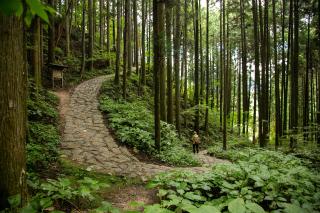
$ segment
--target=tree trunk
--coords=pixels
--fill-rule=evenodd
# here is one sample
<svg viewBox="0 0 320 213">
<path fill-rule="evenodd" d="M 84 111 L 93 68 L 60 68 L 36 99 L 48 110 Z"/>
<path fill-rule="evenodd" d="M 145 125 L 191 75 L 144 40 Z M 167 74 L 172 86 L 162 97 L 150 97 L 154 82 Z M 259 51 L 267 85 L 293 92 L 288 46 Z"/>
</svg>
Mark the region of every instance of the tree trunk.
<svg viewBox="0 0 320 213">
<path fill-rule="evenodd" d="M 80 74 L 81 72 L 81 77 L 82 77 L 85 71 L 85 67 L 86 51 L 85 34 L 85 24 L 86 26 L 85 19 L 86 4 L 86 0 L 81 0 L 83 1 L 82 6 L 83 6 L 82 11 L 82 36 L 81 40 L 82 46 L 82 57 L 81 70 Z"/>
<path fill-rule="evenodd" d="M 107 52 L 110 52 L 110 0 L 107 0 L 106 3 L 106 37 L 107 41 L 106 48 Z"/>
<path fill-rule="evenodd" d="M 26 158 L 25 153 L 26 131 L 26 101 L 27 81 L 26 58 L 24 45 L 26 44 L 24 38 L 23 19 L 15 16 L 4 16 L 0 11 L 0 98 L 1 102 L 0 107 L 0 116 L 1 120 L 0 127 L 0 192 L 0 211 L 9 208 L 8 197 L 20 194 L 21 198 L 21 206 L 25 204 L 27 197 L 26 172 Z"/>
<path fill-rule="evenodd" d="M 155 145 L 157 150 L 160 151 L 160 94 L 160 81 L 159 83 L 161 72 L 164 72 L 165 52 L 165 28 L 164 24 L 165 14 L 165 4 L 161 1 L 153 0 L 153 31 L 154 65 L 154 107 L 155 129 Z"/>
<path fill-rule="evenodd" d="M 298 121 L 298 90 L 299 86 L 298 82 L 299 68 L 298 70 L 299 62 L 299 2 L 298 0 L 294 0 L 294 9 L 293 13 L 294 21 L 293 33 L 294 35 L 292 53 L 292 59 L 291 64 L 292 62 L 291 73 L 291 109 L 290 116 L 291 120 L 290 125 L 294 135 L 295 134 L 297 133 Z M 292 136 L 290 139 L 290 148 L 292 148 L 293 149 L 296 145 L 296 141 Z"/>
<path fill-rule="evenodd" d="M 120 81 L 120 63 L 121 45 L 121 1 L 123 0 L 117 0 L 117 34 L 116 51 L 116 63 L 115 80 L 115 84 L 118 85 L 119 85 Z"/>
<path fill-rule="evenodd" d="M 180 0 L 177 0 L 176 3 L 175 8 L 176 18 L 175 25 L 176 23 L 175 30 L 174 49 L 174 62 L 175 82 L 175 116 L 176 128 L 180 136 L 180 39 L 181 35 L 180 34 L 181 30 L 180 15 Z"/>
<path fill-rule="evenodd" d="M 278 68 L 278 64 L 277 53 L 278 55 L 277 48 L 277 38 L 276 13 L 276 9 L 275 0 L 272 0 L 273 18 L 273 26 L 274 46 L 274 62 L 275 82 L 275 100 L 276 104 L 275 109 L 275 116 L 276 124 L 275 129 L 276 127 L 275 134 L 275 148 L 277 149 L 279 145 L 279 140 L 281 125 L 281 117 L 280 98 L 279 78 L 279 74 L 280 75 Z"/>
<path fill-rule="evenodd" d="M 167 64 L 167 68 L 166 66 L 167 72 L 167 122 L 171 124 L 173 124 L 173 97 L 172 86 L 173 88 L 172 82 L 173 78 L 172 77 L 172 6 L 169 1 L 166 4 L 166 46 Z"/>
<path fill-rule="evenodd" d="M 50 25 L 48 27 L 48 32 L 49 36 L 48 41 L 48 64 L 56 62 L 55 61 L 55 23 L 53 15 L 50 15 Z M 48 0 L 48 5 L 53 8 L 55 8 L 55 0 Z"/>
<path fill-rule="evenodd" d="M 37 95 L 40 87 L 41 89 L 42 84 L 41 77 L 42 79 L 41 70 L 41 63 L 40 44 L 40 18 L 38 17 L 36 17 L 33 21 L 31 29 L 32 37 L 32 42 L 31 61 L 31 69 L 34 79 L 37 93 Z"/>
<path fill-rule="evenodd" d="M 138 34 L 138 24 L 137 17 L 138 19 L 137 8 L 137 1 L 133 1 L 133 11 L 134 27 L 134 62 L 136 69 L 136 73 L 139 74 L 139 51 Z"/>
<path fill-rule="evenodd" d="M 194 48 L 195 56 L 194 54 L 195 66 L 195 86 L 194 97 L 195 111 L 196 109 L 195 116 L 195 130 L 199 135 L 200 123 L 199 125 L 200 121 L 199 100 L 199 9 L 198 0 L 195 0 L 195 19 L 194 24 L 195 22 L 194 31 L 195 29 L 194 34 Z"/>
<path fill-rule="evenodd" d="M 88 0 L 88 13 L 89 31 L 89 35 L 88 39 L 89 39 L 88 50 L 89 66 L 88 64 L 89 71 L 92 71 L 93 69 L 93 57 L 94 35 L 94 31 L 93 14 L 93 0 Z"/>
<path fill-rule="evenodd" d="M 70 16 L 68 11 L 69 5 L 69 0 L 65 0 L 65 9 L 66 13 L 65 22 L 66 40 L 66 54 L 68 58 L 70 55 Z"/>
<path fill-rule="evenodd" d="M 210 89 L 209 80 L 209 0 L 207 0 L 206 21 L 206 103 L 205 120 L 205 129 L 206 135 L 208 132 L 208 128 L 209 104 L 209 93 Z"/>
<path fill-rule="evenodd" d="M 141 60 L 141 84 L 144 86 L 146 83 L 146 76 L 145 59 L 145 41 L 146 33 L 145 29 L 146 25 L 146 0 L 142 0 L 142 21 L 141 44 L 142 51 Z"/>
<path fill-rule="evenodd" d="M 103 49 L 104 41 L 104 14 L 103 16 L 104 12 L 104 0 L 100 0 L 99 3 L 99 30 L 100 34 L 99 39 L 99 43 L 100 49 Z"/>
</svg>

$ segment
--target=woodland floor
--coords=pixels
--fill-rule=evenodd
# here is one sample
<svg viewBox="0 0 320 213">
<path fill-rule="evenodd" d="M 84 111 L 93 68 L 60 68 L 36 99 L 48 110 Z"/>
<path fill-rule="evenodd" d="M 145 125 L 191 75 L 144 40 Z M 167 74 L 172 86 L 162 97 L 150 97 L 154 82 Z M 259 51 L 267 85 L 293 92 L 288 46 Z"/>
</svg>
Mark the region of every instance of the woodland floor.
<svg viewBox="0 0 320 213">
<path fill-rule="evenodd" d="M 62 133 L 62 157 L 81 165 L 85 166 L 87 170 L 93 170 L 98 172 L 135 178 L 145 181 L 155 174 L 171 170 L 190 170 L 196 172 L 203 172 L 208 170 L 210 166 L 216 163 L 223 163 L 227 161 L 212 157 L 206 154 L 206 150 L 202 150 L 197 156 L 202 163 L 202 167 L 190 167 L 176 168 L 158 164 L 153 162 L 139 160 L 139 156 L 126 147 L 117 143 L 108 127 L 107 121 L 99 109 L 98 95 L 101 86 L 104 81 L 112 78 L 112 74 L 107 76 L 101 76 L 84 82 L 78 85 L 71 94 L 67 91 L 58 91 L 57 94 L 60 98 L 60 117 L 64 127 Z"/>
</svg>

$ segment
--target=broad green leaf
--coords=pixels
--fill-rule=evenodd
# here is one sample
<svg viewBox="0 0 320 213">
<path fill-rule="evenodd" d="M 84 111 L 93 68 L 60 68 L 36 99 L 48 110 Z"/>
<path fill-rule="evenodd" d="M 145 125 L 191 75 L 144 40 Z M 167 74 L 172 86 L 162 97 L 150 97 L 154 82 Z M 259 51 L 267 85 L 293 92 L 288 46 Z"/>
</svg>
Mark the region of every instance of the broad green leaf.
<svg viewBox="0 0 320 213">
<path fill-rule="evenodd" d="M 0 0 L 0 12 L 1 12 L 6 15 L 11 15 L 15 14 L 19 16 L 20 15 L 21 15 L 23 10 L 23 6 L 21 0 Z"/>
<path fill-rule="evenodd" d="M 298 206 L 293 204 L 285 204 L 286 208 L 285 206 L 284 212 L 289 213 L 302 213 L 306 212 L 305 210 Z"/>
<path fill-rule="evenodd" d="M 231 213 L 245 213 L 246 209 L 244 204 L 244 200 L 242 198 L 238 198 L 233 200 L 228 204 L 228 209 L 230 212 Z"/>
<path fill-rule="evenodd" d="M 21 195 L 19 194 L 13 196 L 11 196 L 8 198 L 8 202 L 9 202 L 11 208 L 17 208 L 21 203 Z"/>
<path fill-rule="evenodd" d="M 190 200 L 197 201 L 204 201 L 207 200 L 203 197 L 199 195 L 195 194 L 192 192 L 188 192 L 183 196 L 186 198 Z"/>
<path fill-rule="evenodd" d="M 41 19 L 48 23 L 49 23 L 49 21 L 47 13 L 45 12 L 45 8 L 41 3 L 39 0 L 26 0 L 26 2 L 28 5 L 33 14 L 34 14 L 38 15 Z"/>
<path fill-rule="evenodd" d="M 192 213 L 190 212 L 194 212 L 197 211 L 198 208 L 195 206 L 191 204 L 183 203 L 182 203 L 180 207 L 182 210 Z"/>
<path fill-rule="evenodd" d="M 162 207 L 158 204 L 154 204 L 156 205 L 148 206 L 144 209 L 144 213 L 171 213 L 173 212 L 167 209 L 161 208 Z"/>
<path fill-rule="evenodd" d="M 264 209 L 259 205 L 255 203 L 251 202 L 247 202 L 245 206 L 246 206 L 246 208 L 250 210 L 252 213 L 265 213 Z"/>
<path fill-rule="evenodd" d="M 37 213 L 38 211 L 32 207 L 33 206 L 29 204 L 28 206 L 24 207 L 21 211 L 21 213 Z"/>
<path fill-rule="evenodd" d="M 220 211 L 215 207 L 213 206 L 203 205 L 194 212 L 196 213 L 220 213 Z"/>
<path fill-rule="evenodd" d="M 42 208 L 43 209 L 47 208 L 53 205 L 53 202 L 50 197 L 45 197 L 47 198 L 42 198 L 40 201 L 40 205 Z"/>
</svg>

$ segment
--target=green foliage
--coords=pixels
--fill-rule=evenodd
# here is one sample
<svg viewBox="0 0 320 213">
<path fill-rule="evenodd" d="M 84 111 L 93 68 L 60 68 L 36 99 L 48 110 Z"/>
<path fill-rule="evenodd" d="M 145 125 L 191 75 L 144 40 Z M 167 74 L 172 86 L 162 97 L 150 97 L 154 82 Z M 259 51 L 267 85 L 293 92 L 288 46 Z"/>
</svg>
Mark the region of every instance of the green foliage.
<svg viewBox="0 0 320 213">
<path fill-rule="evenodd" d="M 119 141 L 121 142 L 153 156 L 160 160 L 169 164 L 182 166 L 193 165 L 197 165 L 198 163 L 191 153 L 186 151 L 182 146 L 182 141 L 178 138 L 177 134 L 174 130 L 174 127 L 164 122 L 161 123 L 161 153 L 157 152 L 154 146 L 154 126 L 152 113 L 146 108 L 147 104 L 143 101 L 127 102 L 119 100 L 120 101 L 115 101 L 108 97 L 105 96 L 101 98 L 100 105 L 100 109 L 108 114 L 109 124 L 114 131 Z"/>
<path fill-rule="evenodd" d="M 149 187 L 160 187 L 158 196 L 162 199 L 161 206 L 172 210 L 183 209 L 188 212 L 196 212 L 195 208 L 201 207 L 204 205 L 213 206 L 222 212 L 260 212 L 276 210 L 280 210 L 284 212 L 315 212 L 320 210 L 320 203 L 318 202 L 320 197 L 320 184 L 319 173 L 311 170 L 304 166 L 305 162 L 291 155 L 286 155 L 272 151 L 251 149 L 246 152 L 241 154 L 241 159 L 232 164 L 220 164 L 213 167 L 212 171 L 202 174 L 196 174 L 189 172 L 178 172 L 162 174 L 149 183 Z"/>
<path fill-rule="evenodd" d="M 24 20 L 27 26 L 30 26 L 33 18 L 38 15 L 44 22 L 49 23 L 48 13 L 54 14 L 55 12 L 52 8 L 42 4 L 40 0 L 26 0 L 25 2 L 27 7 L 26 8 Z M 23 1 L 21 0 L 1 0 L 0 3 L 0 12 L 1 12 L 6 15 L 15 15 L 19 17 L 23 14 Z"/>
<path fill-rule="evenodd" d="M 55 126 L 48 124 L 44 124 L 36 122 L 28 122 L 28 139 L 26 149 L 27 147 L 27 165 L 29 171 L 34 170 L 38 170 L 46 168 L 52 163 L 56 162 L 58 160 L 59 152 L 58 147 L 60 140 L 58 132 Z"/>
<path fill-rule="evenodd" d="M 91 203 L 88 205 L 96 205 L 91 207 L 105 208 L 106 204 L 105 202 L 97 204 L 91 201 L 96 201 L 100 200 L 97 192 L 101 189 L 108 187 L 109 186 L 96 180 L 86 177 L 82 179 L 78 180 L 71 180 L 73 179 L 59 177 L 57 180 L 48 179 L 46 182 L 40 183 L 40 181 L 36 179 L 30 185 L 37 193 L 31 200 L 27 206 L 23 208 L 21 212 L 27 213 L 48 211 L 53 212 L 53 211 L 57 212 L 56 208 L 68 212 L 73 208 L 81 209 L 85 203 L 89 201 Z M 86 209 L 89 206 L 85 206 Z"/>
<path fill-rule="evenodd" d="M 27 101 L 28 113 L 28 126 L 27 143 L 26 147 L 27 151 L 27 167 L 29 172 L 34 171 L 39 171 L 43 169 L 49 168 L 50 164 L 55 163 L 58 159 L 58 147 L 60 139 L 59 134 L 57 128 L 57 123 L 58 113 L 56 109 L 58 101 L 57 97 L 51 93 L 45 90 L 41 89 L 37 91 L 32 82 L 29 82 L 29 97 Z"/>
<path fill-rule="evenodd" d="M 33 82 L 29 80 L 29 97 L 27 100 L 27 106 L 28 120 L 31 121 L 37 121 L 47 123 L 57 123 L 58 113 L 56 109 L 56 108 L 58 104 L 58 98 L 53 94 L 46 90 L 41 89 L 37 90 Z"/>
</svg>

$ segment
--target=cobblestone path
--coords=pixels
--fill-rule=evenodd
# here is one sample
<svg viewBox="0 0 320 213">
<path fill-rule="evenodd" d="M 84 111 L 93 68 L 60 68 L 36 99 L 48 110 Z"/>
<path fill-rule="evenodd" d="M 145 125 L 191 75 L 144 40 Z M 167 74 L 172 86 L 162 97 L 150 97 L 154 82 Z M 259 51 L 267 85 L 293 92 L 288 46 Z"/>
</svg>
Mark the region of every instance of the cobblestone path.
<svg viewBox="0 0 320 213">
<path fill-rule="evenodd" d="M 202 172 L 207 171 L 209 166 L 215 163 L 220 163 L 225 161 L 206 155 L 206 151 L 199 152 L 198 157 L 203 163 L 202 167 L 176 168 L 139 161 L 133 154 L 131 154 L 125 146 L 119 146 L 113 138 L 109 130 L 106 126 L 103 116 L 99 109 L 99 102 L 97 97 L 102 83 L 112 76 L 102 76 L 84 82 L 77 86 L 70 98 L 70 102 L 65 115 L 65 127 L 63 132 L 62 147 L 62 156 L 95 171 L 112 174 L 134 177 L 140 177 L 143 181 L 154 174 L 175 169 L 188 169 L 197 172 Z"/>
</svg>

